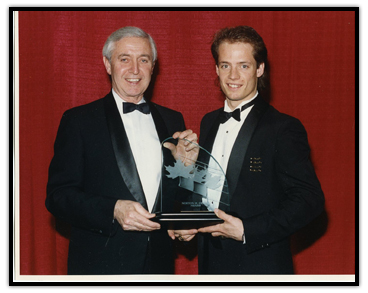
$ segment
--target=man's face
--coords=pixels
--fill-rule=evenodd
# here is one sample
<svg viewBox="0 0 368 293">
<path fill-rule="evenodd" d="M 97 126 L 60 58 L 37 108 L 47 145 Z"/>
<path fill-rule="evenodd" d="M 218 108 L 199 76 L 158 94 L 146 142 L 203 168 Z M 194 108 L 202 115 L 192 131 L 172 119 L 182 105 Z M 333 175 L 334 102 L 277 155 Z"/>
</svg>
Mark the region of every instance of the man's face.
<svg viewBox="0 0 368 293">
<path fill-rule="evenodd" d="M 107 73 L 111 75 L 112 83 L 112 87 L 120 97 L 127 101 L 136 103 L 142 99 L 144 93 L 149 85 L 154 66 L 152 52 L 149 40 L 144 38 L 132 37 L 126 37 L 115 43 L 115 47 L 112 54 L 111 63 L 104 57 L 104 62 Z"/>
<path fill-rule="evenodd" d="M 243 101 L 251 99 L 257 93 L 257 81 L 258 77 L 262 76 L 264 71 L 264 66 L 263 62 L 257 69 L 257 63 L 252 54 L 253 48 L 251 44 L 238 42 L 236 43 L 222 42 L 219 47 L 219 52 L 218 65 L 216 65 L 216 71 L 219 78 L 221 88 L 227 99 L 229 106 L 233 109 Z"/>
</svg>

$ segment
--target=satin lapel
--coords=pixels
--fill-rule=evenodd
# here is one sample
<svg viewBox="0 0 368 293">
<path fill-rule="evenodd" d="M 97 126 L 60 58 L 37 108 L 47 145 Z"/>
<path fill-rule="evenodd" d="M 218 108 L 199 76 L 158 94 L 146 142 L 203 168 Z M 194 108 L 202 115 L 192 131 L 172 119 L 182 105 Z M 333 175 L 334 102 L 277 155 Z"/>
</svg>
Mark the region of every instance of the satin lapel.
<svg viewBox="0 0 368 293">
<path fill-rule="evenodd" d="M 204 141 L 201 141 L 201 145 L 199 145 L 210 153 L 212 152 L 213 145 L 219 128 L 220 122 L 220 118 L 219 120 L 220 114 L 220 110 L 219 110 L 208 133 L 206 134 L 201 134 L 203 133 L 199 134 L 205 136 Z M 201 151 L 198 160 L 200 161 L 208 164 L 209 157 L 205 154 L 202 155 Z"/>
<path fill-rule="evenodd" d="M 153 103 L 149 103 L 152 116 L 159 139 L 161 143 L 170 136 L 168 132 L 168 130 L 164 121 L 161 115 Z M 170 151 L 167 149 L 162 147 L 163 164 L 162 169 L 162 174 L 164 174 L 165 170 L 164 171 L 164 166 L 172 165 L 173 163 L 173 158 Z M 152 211 L 157 212 L 162 211 L 161 194 L 161 184 L 165 184 L 166 183 L 161 181 L 159 189 L 157 194 L 155 203 Z M 163 180 L 167 177 L 163 176 L 162 176 L 162 180 Z"/>
<path fill-rule="evenodd" d="M 229 159 L 226 175 L 229 187 L 229 192 L 231 198 L 237 186 L 238 180 L 248 146 L 259 120 L 269 105 L 259 96 L 252 109 L 248 115 L 236 139 Z"/>
<path fill-rule="evenodd" d="M 160 142 L 161 142 L 168 138 L 170 135 L 168 132 L 168 130 L 164 121 L 161 115 L 156 108 L 154 104 L 149 102 L 148 104 L 149 104 L 151 112 L 158 135 Z"/>
<path fill-rule="evenodd" d="M 104 102 L 107 122 L 115 155 L 119 170 L 126 185 L 133 196 L 144 208 L 148 208 L 143 190 L 132 152 L 130 146 L 128 138 L 118 110 L 116 106 L 116 103 L 111 93 L 105 97 Z"/>
<path fill-rule="evenodd" d="M 213 147 L 217 134 L 220 124 L 220 114 L 223 109 L 219 109 L 215 115 L 214 118 L 213 123 L 208 133 L 203 135 L 201 130 L 201 139 L 204 135 L 205 136 L 201 146 L 210 153 L 212 152 Z M 228 189 L 224 186 L 222 195 L 220 199 L 219 208 L 224 211 L 228 211 L 228 206 L 222 203 L 225 202 L 230 202 L 228 201 L 230 200 L 223 198 L 227 196 L 225 190 Z M 207 154 L 202 151 L 201 150 L 198 160 L 204 163 L 208 164 L 210 158 Z M 219 243 L 218 239 L 211 237 L 211 242 L 215 243 L 216 242 L 218 246 L 220 244 Z M 225 177 L 227 177 L 226 175 L 225 173 Z"/>
</svg>

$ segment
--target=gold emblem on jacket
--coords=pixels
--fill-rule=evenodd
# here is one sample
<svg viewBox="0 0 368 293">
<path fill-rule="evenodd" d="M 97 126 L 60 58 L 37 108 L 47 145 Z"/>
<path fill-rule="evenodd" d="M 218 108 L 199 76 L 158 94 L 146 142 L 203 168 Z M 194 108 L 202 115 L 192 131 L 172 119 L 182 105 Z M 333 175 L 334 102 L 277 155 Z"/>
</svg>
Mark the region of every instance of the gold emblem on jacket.
<svg viewBox="0 0 368 293">
<path fill-rule="evenodd" d="M 262 170 L 262 164 L 261 157 L 251 157 L 250 160 L 250 171 L 253 172 L 261 172 Z"/>
</svg>

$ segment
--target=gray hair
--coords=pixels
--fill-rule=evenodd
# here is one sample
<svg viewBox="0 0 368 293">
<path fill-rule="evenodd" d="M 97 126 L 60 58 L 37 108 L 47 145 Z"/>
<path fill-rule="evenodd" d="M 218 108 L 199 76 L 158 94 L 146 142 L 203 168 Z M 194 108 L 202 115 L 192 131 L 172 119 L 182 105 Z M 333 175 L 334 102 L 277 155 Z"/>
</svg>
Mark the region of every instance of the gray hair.
<svg viewBox="0 0 368 293">
<path fill-rule="evenodd" d="M 157 59 L 157 50 L 156 45 L 152 37 L 141 29 L 140 28 L 127 26 L 119 29 L 111 34 L 106 41 L 104 45 L 102 53 L 104 57 L 106 57 L 111 63 L 112 53 L 115 47 L 115 43 L 122 39 L 122 38 L 129 37 L 136 37 L 148 39 L 151 47 L 153 60 L 153 64 Z"/>
</svg>

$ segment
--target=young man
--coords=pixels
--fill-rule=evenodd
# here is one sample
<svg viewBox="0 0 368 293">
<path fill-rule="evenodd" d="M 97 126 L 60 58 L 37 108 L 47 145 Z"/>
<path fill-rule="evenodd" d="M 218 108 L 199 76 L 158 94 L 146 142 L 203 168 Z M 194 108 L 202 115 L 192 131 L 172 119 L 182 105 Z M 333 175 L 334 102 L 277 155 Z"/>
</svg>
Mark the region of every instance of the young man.
<svg viewBox="0 0 368 293">
<path fill-rule="evenodd" d="M 221 88 L 225 96 L 225 104 L 223 108 L 207 114 L 202 120 L 200 134 L 200 145 L 211 152 L 226 173 L 229 188 L 230 204 L 229 212 L 225 212 L 215 207 L 215 212 L 225 223 L 195 230 L 172 232 L 171 237 L 179 236 L 184 240 L 190 240 L 199 231 L 199 274 L 293 274 L 292 256 L 289 245 L 289 236 L 308 223 L 323 211 L 324 203 L 324 196 L 309 157 L 309 148 L 306 131 L 297 119 L 281 113 L 264 101 L 258 90 L 264 86 L 265 73 L 267 69 L 267 50 L 262 39 L 252 27 L 241 26 L 233 28 L 225 28 L 216 33 L 211 49 L 216 63 L 216 70 Z"/>
<path fill-rule="evenodd" d="M 198 137 L 190 130 L 185 131 L 184 120 L 180 113 L 146 101 L 143 96 L 150 82 L 157 55 L 156 47 L 152 38 L 139 28 L 125 27 L 116 31 L 107 39 L 103 51 L 103 60 L 107 73 L 111 76 L 112 90 L 107 96 L 92 103 L 71 109 L 65 112 L 62 118 L 55 143 L 54 156 L 50 164 L 46 206 L 53 215 L 71 224 L 72 228 L 70 239 L 68 262 L 68 274 L 88 275 L 117 274 L 174 274 L 172 243 L 165 230 L 161 229 L 159 224 L 151 220 L 158 205 L 159 184 L 161 179 L 162 155 L 161 142 L 170 136 L 196 141 Z M 174 155 L 191 154 L 191 149 L 185 145 L 168 145 Z"/>
</svg>

